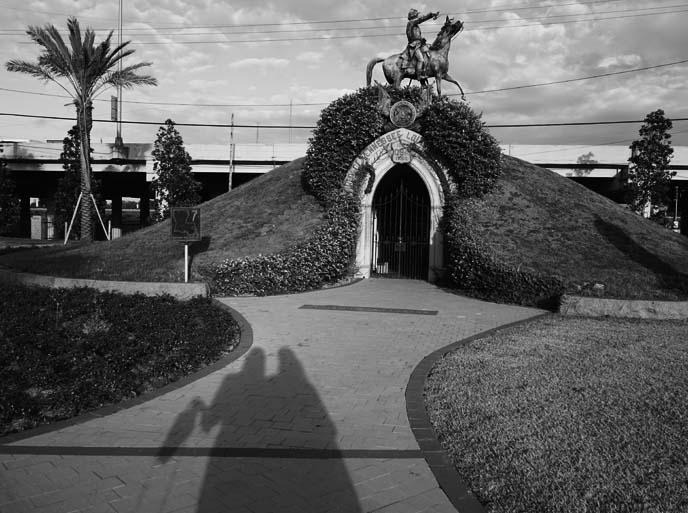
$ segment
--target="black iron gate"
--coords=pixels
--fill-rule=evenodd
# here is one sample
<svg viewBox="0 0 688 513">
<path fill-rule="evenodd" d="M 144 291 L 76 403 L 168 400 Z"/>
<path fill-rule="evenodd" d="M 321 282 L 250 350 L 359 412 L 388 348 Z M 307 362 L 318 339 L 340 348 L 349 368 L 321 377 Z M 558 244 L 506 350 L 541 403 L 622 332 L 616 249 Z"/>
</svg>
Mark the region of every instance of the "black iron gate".
<svg viewBox="0 0 688 513">
<path fill-rule="evenodd" d="M 428 280 L 429 243 L 430 233 L 430 205 L 427 191 L 410 189 L 402 179 L 396 188 L 376 194 L 373 205 L 372 275 L 380 277 L 419 279 Z"/>
</svg>

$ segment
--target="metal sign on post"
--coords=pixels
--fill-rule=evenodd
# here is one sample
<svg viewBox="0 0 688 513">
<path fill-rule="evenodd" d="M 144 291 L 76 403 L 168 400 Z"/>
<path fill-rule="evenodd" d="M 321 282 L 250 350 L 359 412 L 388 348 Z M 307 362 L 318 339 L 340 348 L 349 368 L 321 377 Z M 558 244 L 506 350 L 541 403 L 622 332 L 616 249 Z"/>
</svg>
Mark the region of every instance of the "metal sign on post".
<svg viewBox="0 0 688 513">
<path fill-rule="evenodd" d="M 189 264 L 189 256 L 188 254 L 189 244 L 194 241 L 201 241 L 201 211 L 200 207 L 171 207 L 170 211 L 171 227 L 171 239 L 176 240 L 183 241 L 185 249 L 185 260 L 184 264 L 185 270 L 185 282 L 188 282 Z"/>
</svg>

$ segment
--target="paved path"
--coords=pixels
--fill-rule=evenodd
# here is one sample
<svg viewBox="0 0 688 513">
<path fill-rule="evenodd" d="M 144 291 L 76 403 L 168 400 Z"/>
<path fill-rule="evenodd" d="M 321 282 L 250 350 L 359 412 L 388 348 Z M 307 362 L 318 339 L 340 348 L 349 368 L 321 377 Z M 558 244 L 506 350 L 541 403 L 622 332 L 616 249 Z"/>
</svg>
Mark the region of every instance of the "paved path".
<svg viewBox="0 0 688 513">
<path fill-rule="evenodd" d="M 221 300 L 244 315 L 253 328 L 253 347 L 234 363 L 188 385 L 127 410 L 9 444 L 31 454 L 8 454 L 0 445 L 0 509 L 1 513 L 135 512 L 260 513 L 315 512 L 454 512 L 420 453 L 406 417 L 404 393 L 411 371 L 425 355 L 450 343 L 497 326 L 539 314 L 538 310 L 486 303 L 449 294 L 427 283 L 395 280 L 367 280 L 348 287 L 295 295 L 260 298 L 230 298 Z M 304 305 L 329 305 L 438 311 L 436 315 L 341 309 L 302 309 Z"/>
</svg>

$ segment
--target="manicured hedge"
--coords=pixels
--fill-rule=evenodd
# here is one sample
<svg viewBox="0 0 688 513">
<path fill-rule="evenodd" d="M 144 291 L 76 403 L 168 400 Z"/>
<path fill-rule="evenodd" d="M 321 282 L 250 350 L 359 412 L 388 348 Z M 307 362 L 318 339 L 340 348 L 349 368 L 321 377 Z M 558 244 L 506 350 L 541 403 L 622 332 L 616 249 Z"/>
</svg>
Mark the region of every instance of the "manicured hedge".
<svg viewBox="0 0 688 513">
<path fill-rule="evenodd" d="M 169 296 L 149 297 L 141 295 L 128 296 L 112 293 L 103 293 L 90 289 L 52 289 L 5 284 L 0 291 L 0 435 L 32 427 L 58 419 L 68 418 L 109 403 L 114 403 L 164 385 L 190 373 L 215 360 L 235 347 L 239 340 L 239 328 L 229 312 L 220 308 L 206 297 L 183 302 Z"/>
<path fill-rule="evenodd" d="M 298 292 L 319 288 L 328 283 L 334 283 L 344 277 L 350 270 L 350 266 L 355 257 L 357 228 L 360 208 L 355 198 L 350 195 L 342 194 L 327 214 L 324 224 L 307 240 L 284 251 L 269 255 L 261 255 L 254 257 L 226 260 L 213 268 L 201 270 L 210 276 L 210 285 L 213 293 L 233 296 L 240 295 L 270 295 L 283 293 Z"/>
</svg>

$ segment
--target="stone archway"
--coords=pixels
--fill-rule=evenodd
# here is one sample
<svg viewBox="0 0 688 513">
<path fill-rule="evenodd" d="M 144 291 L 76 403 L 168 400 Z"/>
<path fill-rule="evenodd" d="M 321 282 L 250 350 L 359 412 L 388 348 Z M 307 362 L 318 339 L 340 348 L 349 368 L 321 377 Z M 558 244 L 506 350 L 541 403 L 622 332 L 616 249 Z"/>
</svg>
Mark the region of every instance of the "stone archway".
<svg viewBox="0 0 688 513">
<path fill-rule="evenodd" d="M 450 184 L 439 165 L 426 157 L 420 150 L 422 146 L 422 135 L 407 129 L 401 128 L 385 134 L 368 145 L 353 163 L 346 177 L 345 186 L 351 186 L 362 167 L 366 163 L 372 167 L 373 175 L 368 177 L 367 187 L 363 186 L 360 191 L 361 207 L 361 221 L 357 246 L 356 265 L 358 276 L 367 278 L 371 276 L 374 237 L 375 231 L 373 209 L 373 198 L 385 175 L 401 168 L 396 165 L 402 164 L 411 168 L 419 176 L 427 191 L 430 204 L 430 221 L 427 262 L 428 268 L 427 279 L 431 282 L 439 281 L 444 272 L 444 251 L 443 238 L 439 225 L 443 212 L 445 194 L 443 189 Z"/>
</svg>

